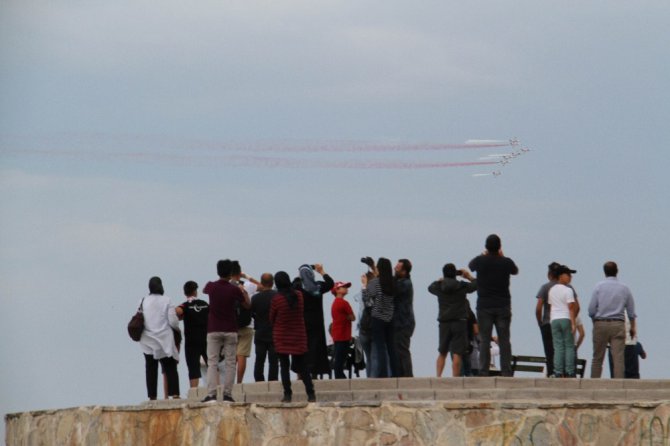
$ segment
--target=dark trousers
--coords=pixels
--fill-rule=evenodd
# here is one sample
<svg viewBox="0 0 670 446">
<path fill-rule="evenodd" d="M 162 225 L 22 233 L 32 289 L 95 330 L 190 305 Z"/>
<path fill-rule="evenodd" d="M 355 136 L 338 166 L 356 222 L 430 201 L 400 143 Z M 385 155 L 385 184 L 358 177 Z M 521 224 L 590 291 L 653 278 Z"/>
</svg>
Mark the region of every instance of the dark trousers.
<svg viewBox="0 0 670 446">
<path fill-rule="evenodd" d="M 547 376 L 552 376 L 554 372 L 554 351 L 551 324 L 542 324 L 540 328 L 546 361 L 546 370 Z"/>
<path fill-rule="evenodd" d="M 177 361 L 171 357 L 162 358 L 158 361 L 151 355 L 144 354 L 145 360 L 145 368 L 147 393 L 150 400 L 155 400 L 157 397 L 158 371 L 158 364 L 160 363 L 165 374 L 166 374 L 168 387 L 168 396 L 179 396 L 180 392 L 179 387 L 179 380 L 177 370 Z"/>
<path fill-rule="evenodd" d="M 267 357 L 269 365 L 268 370 L 268 381 L 277 381 L 279 372 L 278 359 L 273 346 L 272 342 L 258 341 L 254 342 L 256 354 L 254 368 L 254 378 L 256 382 L 264 381 L 264 369 L 266 357 Z"/>
<path fill-rule="evenodd" d="M 189 376 L 189 380 L 201 378 L 201 373 L 200 358 L 203 358 L 205 365 L 207 365 L 206 343 L 191 343 L 185 342 L 185 357 Z"/>
<path fill-rule="evenodd" d="M 397 361 L 394 344 L 394 328 L 392 322 L 385 322 L 380 319 L 372 317 L 372 357 L 373 361 L 372 368 L 372 377 L 376 378 L 393 377 L 397 377 Z M 388 357 L 388 368 L 387 365 L 387 355 Z"/>
<path fill-rule="evenodd" d="M 314 394 L 314 388 L 311 376 L 306 370 L 304 359 L 304 355 L 293 355 L 278 353 L 277 354 L 281 368 L 281 379 L 285 395 L 292 395 L 292 390 L 291 386 L 290 373 L 291 369 L 297 372 L 300 376 L 305 387 L 305 390 L 308 396 Z"/>
<path fill-rule="evenodd" d="M 639 351 L 637 345 L 625 345 L 624 352 L 624 379 L 640 379 L 639 368 Z M 613 365 L 614 363 L 610 347 L 608 350 L 608 358 L 610 377 L 614 377 Z"/>
<path fill-rule="evenodd" d="M 414 327 L 408 327 L 406 328 L 397 329 L 394 334 L 394 340 L 397 362 L 397 377 L 413 377 L 412 359 L 410 349 L 411 336 L 413 335 Z"/>
<path fill-rule="evenodd" d="M 347 354 L 350 348 L 351 341 L 334 341 L 333 362 L 333 368 L 335 379 L 345 379 L 346 377 L 344 373 L 344 366 Z"/>
<path fill-rule="evenodd" d="M 500 352 L 500 363 L 501 375 L 510 377 L 512 376 L 511 361 L 512 354 L 510 336 L 511 312 L 511 308 L 491 308 L 487 309 L 477 309 L 477 316 L 480 332 L 480 376 L 488 376 L 490 364 L 490 345 L 493 327 L 495 326 Z"/>
</svg>

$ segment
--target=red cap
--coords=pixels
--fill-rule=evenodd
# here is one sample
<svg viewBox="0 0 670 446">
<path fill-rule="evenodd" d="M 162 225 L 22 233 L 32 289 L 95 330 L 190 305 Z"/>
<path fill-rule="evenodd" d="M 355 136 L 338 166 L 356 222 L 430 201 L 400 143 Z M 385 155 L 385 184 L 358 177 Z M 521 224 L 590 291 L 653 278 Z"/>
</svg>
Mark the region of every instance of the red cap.
<svg viewBox="0 0 670 446">
<path fill-rule="evenodd" d="M 336 295 L 336 290 L 341 287 L 343 287 L 347 288 L 351 287 L 351 282 L 343 282 L 340 281 L 336 282 L 331 290 L 332 294 Z"/>
</svg>

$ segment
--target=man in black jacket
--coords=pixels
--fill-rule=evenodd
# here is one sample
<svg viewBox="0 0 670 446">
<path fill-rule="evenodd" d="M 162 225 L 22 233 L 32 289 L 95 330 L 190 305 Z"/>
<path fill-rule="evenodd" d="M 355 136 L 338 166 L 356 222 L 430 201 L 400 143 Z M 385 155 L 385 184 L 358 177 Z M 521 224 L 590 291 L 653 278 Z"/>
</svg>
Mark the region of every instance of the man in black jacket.
<svg viewBox="0 0 670 446">
<path fill-rule="evenodd" d="M 396 294 L 395 298 L 393 319 L 394 327 L 394 347 L 396 351 L 397 365 L 397 377 L 413 377 L 413 371 L 411 354 L 410 349 L 410 343 L 415 327 L 415 318 L 413 308 L 413 287 L 410 274 L 412 267 L 411 262 L 407 259 L 400 259 L 395 267 Z"/>
<path fill-rule="evenodd" d="M 487 251 L 471 260 L 469 266 L 470 270 L 477 273 L 478 289 L 478 296 L 476 309 L 480 332 L 481 343 L 480 348 L 480 376 L 488 376 L 490 364 L 490 346 L 492 330 L 495 325 L 500 351 L 501 376 L 512 376 L 511 359 L 512 354 L 510 338 L 511 312 L 510 276 L 518 274 L 518 268 L 512 259 L 505 257 L 502 251 L 500 237 L 494 233 L 487 237 L 485 245 Z"/>
<path fill-rule="evenodd" d="M 445 364 L 447 352 L 452 352 L 452 372 L 454 377 L 461 376 L 462 364 L 462 359 L 468 347 L 468 307 L 467 294 L 477 290 L 477 283 L 469 271 L 464 269 L 457 271 L 454 263 L 448 263 L 443 268 L 443 277 L 430 285 L 428 291 L 438 297 L 439 311 L 438 315 L 439 327 L 439 345 L 438 350 L 439 354 L 436 363 L 436 377 L 441 377 Z M 461 275 L 470 282 L 456 280 L 456 275 Z"/>
<path fill-rule="evenodd" d="M 278 381 L 278 360 L 273 347 L 272 338 L 272 328 L 269 319 L 270 308 L 272 299 L 277 293 L 273 288 L 274 281 L 272 273 L 264 273 L 261 277 L 259 291 L 251 299 L 251 312 L 254 322 L 254 341 L 255 351 L 254 378 L 256 382 L 264 381 L 264 369 L 266 356 L 269 364 L 268 377 L 268 381 Z"/>
</svg>

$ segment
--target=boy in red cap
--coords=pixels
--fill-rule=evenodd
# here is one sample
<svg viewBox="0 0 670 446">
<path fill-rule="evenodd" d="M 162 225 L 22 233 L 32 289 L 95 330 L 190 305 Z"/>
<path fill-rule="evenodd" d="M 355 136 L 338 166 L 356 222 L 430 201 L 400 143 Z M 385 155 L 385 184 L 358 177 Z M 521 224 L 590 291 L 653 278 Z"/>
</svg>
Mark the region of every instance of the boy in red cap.
<svg viewBox="0 0 670 446">
<path fill-rule="evenodd" d="M 331 333 L 334 344 L 334 362 L 333 366 L 334 374 L 336 379 L 342 379 L 346 378 L 344 371 L 344 362 L 351 343 L 351 333 L 352 323 L 355 319 L 354 313 L 350 305 L 345 299 L 351 284 L 350 282 L 336 282 L 331 291 L 335 296 L 331 309 L 332 321 Z"/>
</svg>

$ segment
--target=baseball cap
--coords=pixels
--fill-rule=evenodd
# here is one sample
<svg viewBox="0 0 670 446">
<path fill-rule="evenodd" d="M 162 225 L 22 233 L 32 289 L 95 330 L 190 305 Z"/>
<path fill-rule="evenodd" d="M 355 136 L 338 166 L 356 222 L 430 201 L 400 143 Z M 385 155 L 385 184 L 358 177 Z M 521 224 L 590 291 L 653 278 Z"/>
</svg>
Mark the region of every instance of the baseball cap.
<svg viewBox="0 0 670 446">
<path fill-rule="evenodd" d="M 556 270 L 556 275 L 559 276 L 566 273 L 569 274 L 573 274 L 577 272 L 578 271 L 569 268 L 568 266 L 564 265 L 560 265 Z"/>
<path fill-rule="evenodd" d="M 351 287 L 351 282 L 345 282 L 340 281 L 336 282 L 331 290 L 332 294 L 336 294 L 336 290 L 341 287 L 345 287 L 347 288 Z"/>
</svg>

